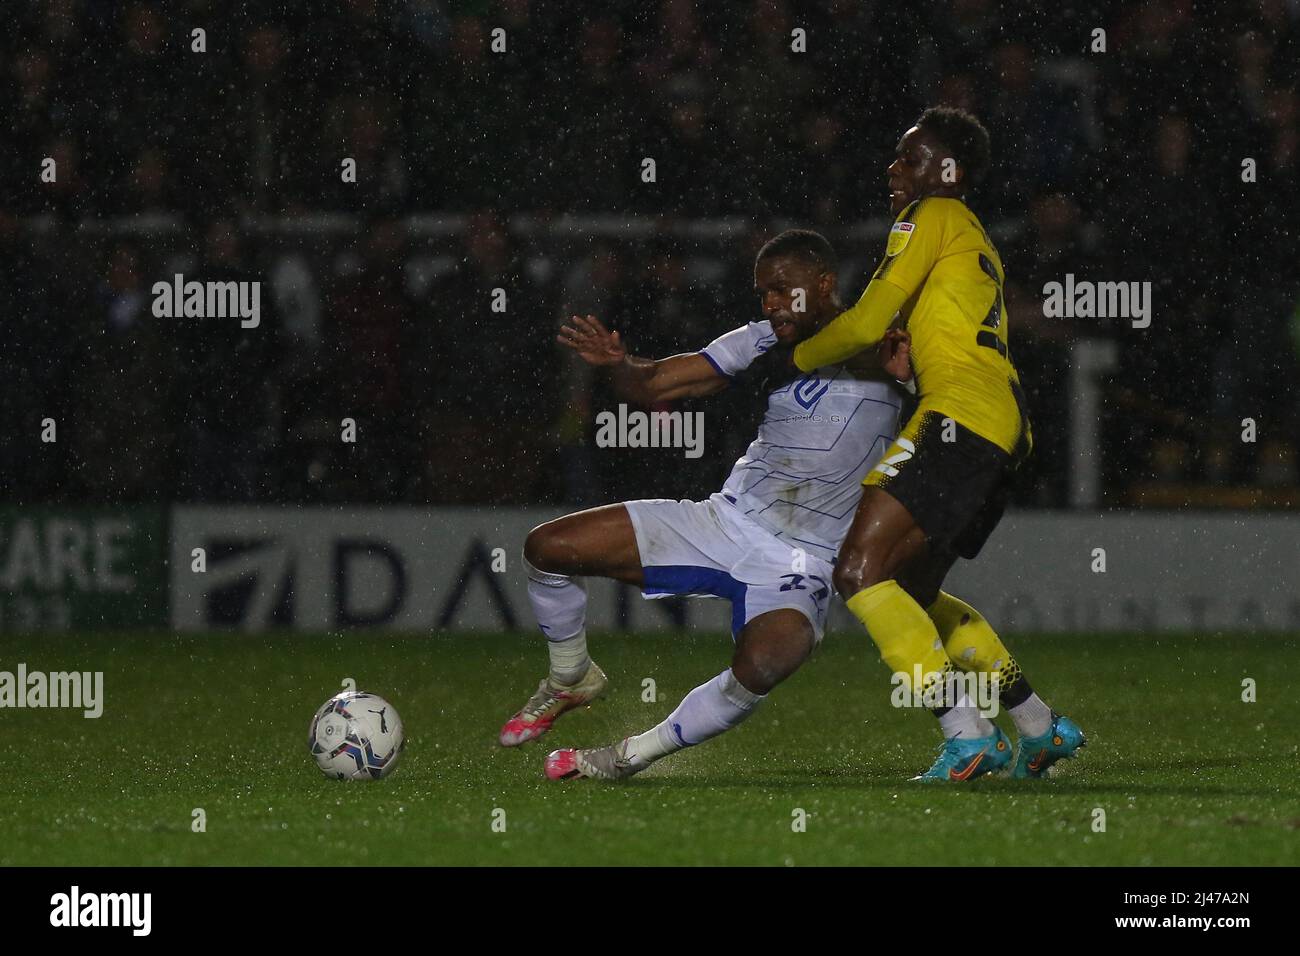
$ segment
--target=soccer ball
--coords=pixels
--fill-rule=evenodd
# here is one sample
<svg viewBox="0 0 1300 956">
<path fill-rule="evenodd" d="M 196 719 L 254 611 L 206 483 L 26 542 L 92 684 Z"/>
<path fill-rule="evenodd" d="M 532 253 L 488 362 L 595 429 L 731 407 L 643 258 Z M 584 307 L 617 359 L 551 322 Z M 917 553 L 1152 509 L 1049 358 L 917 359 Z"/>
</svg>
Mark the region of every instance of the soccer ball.
<svg viewBox="0 0 1300 956">
<path fill-rule="evenodd" d="M 367 693 L 352 691 L 338 694 L 326 702 L 316 713 L 311 722 L 308 741 L 311 752 L 320 770 L 328 777 L 339 780 L 359 780 L 380 779 L 390 774 L 395 767 L 405 744 L 402 722 L 394 707 L 381 697 Z"/>
</svg>

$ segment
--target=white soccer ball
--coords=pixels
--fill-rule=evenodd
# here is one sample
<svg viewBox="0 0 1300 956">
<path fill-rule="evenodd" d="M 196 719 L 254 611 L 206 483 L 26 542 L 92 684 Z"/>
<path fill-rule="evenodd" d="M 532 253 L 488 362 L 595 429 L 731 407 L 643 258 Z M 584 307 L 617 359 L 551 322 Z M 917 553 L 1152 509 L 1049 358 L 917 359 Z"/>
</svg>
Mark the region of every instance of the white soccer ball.
<svg viewBox="0 0 1300 956">
<path fill-rule="evenodd" d="M 374 694 L 353 691 L 341 693 L 327 701 L 316 713 L 311 722 L 309 734 L 309 747 L 318 766 L 327 777 L 339 780 L 378 780 L 391 773 L 398 761 L 405 743 L 402 721 L 395 708 L 384 699 Z"/>
</svg>

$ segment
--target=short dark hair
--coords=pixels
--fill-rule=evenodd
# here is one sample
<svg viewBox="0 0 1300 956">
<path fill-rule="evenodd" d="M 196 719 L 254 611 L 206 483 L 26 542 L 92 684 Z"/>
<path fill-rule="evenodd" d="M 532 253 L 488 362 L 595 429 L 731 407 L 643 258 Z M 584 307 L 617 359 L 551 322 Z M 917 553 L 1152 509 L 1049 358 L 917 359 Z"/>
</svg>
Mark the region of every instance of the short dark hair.
<svg viewBox="0 0 1300 956">
<path fill-rule="evenodd" d="M 814 265 L 825 271 L 836 272 L 838 268 L 838 259 L 829 241 L 819 233 L 809 229 L 790 229 L 779 234 L 763 245 L 757 254 L 755 264 L 772 257 L 781 256 L 792 256 Z"/>
<path fill-rule="evenodd" d="M 948 149 L 965 175 L 966 183 L 972 186 L 978 184 L 987 171 L 991 157 L 990 134 L 975 115 L 965 110 L 953 107 L 932 107 L 925 110 L 915 124 L 918 128 L 931 133 Z"/>
</svg>

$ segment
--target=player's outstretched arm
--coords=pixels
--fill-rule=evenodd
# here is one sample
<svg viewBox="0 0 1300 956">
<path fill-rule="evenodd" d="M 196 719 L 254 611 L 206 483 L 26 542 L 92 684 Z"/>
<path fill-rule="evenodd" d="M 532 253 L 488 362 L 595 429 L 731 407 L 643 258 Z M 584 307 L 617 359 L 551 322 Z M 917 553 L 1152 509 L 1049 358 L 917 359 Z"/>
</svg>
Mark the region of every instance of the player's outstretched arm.
<svg viewBox="0 0 1300 956">
<path fill-rule="evenodd" d="M 804 372 L 826 365 L 839 364 L 864 349 L 879 343 L 892 324 L 895 316 L 908 298 L 907 291 L 886 280 L 873 279 L 857 303 L 850 309 L 838 316 L 812 337 L 797 346 L 794 355 L 795 364 Z"/>
<path fill-rule="evenodd" d="M 683 398 L 701 397 L 713 394 L 725 388 L 728 381 L 699 353 L 685 353 L 658 360 L 639 358 L 628 354 L 617 331 L 608 331 L 599 320 L 590 315 L 585 317 L 574 316 L 561 329 L 556 340 L 572 349 L 585 361 L 593 366 L 609 368 L 616 393 L 621 397 L 635 404 L 646 405 Z"/>
</svg>

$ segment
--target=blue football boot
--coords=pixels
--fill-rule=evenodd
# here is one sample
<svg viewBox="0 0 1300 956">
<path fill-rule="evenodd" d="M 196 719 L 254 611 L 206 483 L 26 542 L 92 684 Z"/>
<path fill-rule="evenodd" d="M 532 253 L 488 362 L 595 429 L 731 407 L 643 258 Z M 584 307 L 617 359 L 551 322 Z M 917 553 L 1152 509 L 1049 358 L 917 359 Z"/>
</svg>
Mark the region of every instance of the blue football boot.
<svg viewBox="0 0 1300 956">
<path fill-rule="evenodd" d="M 1015 779 L 1030 779 L 1046 777 L 1049 768 L 1059 760 L 1077 756 L 1078 749 L 1086 745 L 1086 738 L 1080 727 L 1069 718 L 1053 712 L 1051 726 L 1043 735 L 1032 737 L 1021 737 L 1015 762 L 1010 776 Z"/>
<path fill-rule="evenodd" d="M 911 779 L 922 782 L 941 782 L 964 781 L 1001 770 L 1009 764 L 1012 758 L 1012 746 L 1004 732 L 995 726 L 995 733 L 989 736 L 977 738 L 967 738 L 955 737 L 946 739 L 934 764 L 928 771 Z"/>
</svg>

